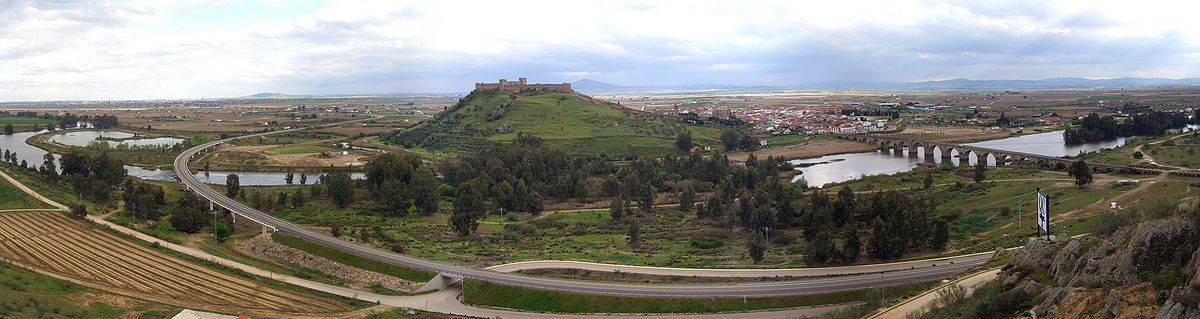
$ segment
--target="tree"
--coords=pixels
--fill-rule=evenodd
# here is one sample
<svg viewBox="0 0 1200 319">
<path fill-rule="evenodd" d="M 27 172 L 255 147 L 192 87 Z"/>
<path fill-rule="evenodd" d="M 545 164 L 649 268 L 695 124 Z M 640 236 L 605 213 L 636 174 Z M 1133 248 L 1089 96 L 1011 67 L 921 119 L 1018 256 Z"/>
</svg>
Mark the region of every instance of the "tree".
<svg viewBox="0 0 1200 319">
<path fill-rule="evenodd" d="M 231 235 L 233 231 L 228 225 L 220 221 L 216 221 L 213 226 L 213 233 L 220 241 Z"/>
<path fill-rule="evenodd" d="M 930 239 L 929 244 L 930 248 L 937 250 L 942 250 L 949 239 L 949 234 L 948 223 L 944 220 L 940 218 L 935 218 L 932 222 L 931 228 L 933 233 Z"/>
<path fill-rule="evenodd" d="M 833 241 L 833 237 L 829 231 L 820 231 L 815 237 L 813 241 L 809 243 L 805 250 L 805 258 L 808 263 L 813 264 L 817 264 L 829 262 L 831 260 L 839 254 Z"/>
<path fill-rule="evenodd" d="M 927 172 L 927 173 L 923 181 L 924 190 L 925 189 L 931 189 L 934 180 L 933 179 L 932 172 Z"/>
<path fill-rule="evenodd" d="M 747 242 L 747 246 L 750 256 L 755 263 L 761 262 L 765 256 L 765 253 L 767 249 L 767 244 L 763 237 L 755 233 L 751 235 L 752 239 Z"/>
<path fill-rule="evenodd" d="M 1072 163 L 1068 169 L 1068 173 L 1070 176 L 1075 178 L 1075 183 L 1078 187 L 1082 188 L 1083 186 L 1092 182 L 1093 178 L 1090 172 L 1090 168 L 1088 167 L 1087 163 L 1082 160 L 1077 160 L 1076 162 Z"/>
<path fill-rule="evenodd" d="M 343 228 L 342 224 L 340 220 L 333 220 L 330 224 L 330 230 L 331 236 L 336 237 L 341 237 L 342 235 L 342 228 Z"/>
<path fill-rule="evenodd" d="M 720 139 L 726 151 L 731 151 L 737 149 L 739 141 L 739 137 L 737 133 L 731 130 L 725 130 L 720 137 Z"/>
<path fill-rule="evenodd" d="M 11 124 L 6 124 L 4 128 L 4 133 L 7 135 L 12 135 L 14 132 L 14 128 L 12 124 L 10 123 Z"/>
<path fill-rule="evenodd" d="M 976 183 L 980 183 L 985 180 L 986 176 L 986 158 L 980 157 L 977 161 L 974 171 L 973 178 Z"/>
<path fill-rule="evenodd" d="M 231 198 L 232 198 L 238 195 L 240 190 L 240 182 L 239 178 L 237 174 L 229 174 L 226 179 L 226 186 L 227 190 L 226 195 Z"/>
<path fill-rule="evenodd" d="M 299 180 L 301 185 L 305 185 L 307 181 L 307 178 L 306 174 L 302 173 L 300 176 L 300 180 Z"/>
<path fill-rule="evenodd" d="M 436 212 L 439 199 L 437 192 L 439 184 L 431 170 L 426 166 L 415 169 L 410 185 L 413 193 L 413 203 L 422 213 L 427 215 Z"/>
<path fill-rule="evenodd" d="M 325 175 L 326 179 L 327 192 L 330 197 L 332 202 L 339 207 L 343 208 L 347 206 L 352 202 L 353 196 L 353 183 L 348 172 L 342 169 L 335 169 Z"/>
<path fill-rule="evenodd" d="M 504 181 L 493 186 L 491 191 L 493 204 L 497 207 L 505 210 L 511 212 L 516 210 L 516 204 L 513 187 L 506 181 Z"/>
<path fill-rule="evenodd" d="M 483 194 L 475 186 L 470 183 L 465 183 L 458 190 L 455 200 L 453 204 L 453 209 L 449 221 L 451 228 L 461 235 L 468 235 L 477 229 L 479 221 L 486 214 L 486 200 Z"/>
<path fill-rule="evenodd" d="M 861 254 L 862 249 L 862 245 L 858 231 L 854 228 L 849 228 L 843 232 L 842 255 L 841 257 L 844 262 L 852 262 L 858 259 Z"/>
<path fill-rule="evenodd" d="M 684 212 L 689 212 L 694 208 L 694 204 L 696 200 L 696 193 L 693 187 L 690 184 L 686 186 L 679 195 L 680 209 Z"/>
<path fill-rule="evenodd" d="M 686 152 L 690 152 L 694 145 L 694 144 L 690 130 L 686 132 L 678 135 L 674 145 L 680 150 Z"/>
<path fill-rule="evenodd" d="M 293 206 L 297 207 L 301 207 L 305 204 L 306 200 L 303 189 L 297 188 L 292 196 L 292 202 Z"/>
<path fill-rule="evenodd" d="M 79 202 L 71 206 L 71 212 L 74 217 L 82 219 L 86 217 L 88 213 L 86 204 Z"/>
<path fill-rule="evenodd" d="M 294 173 L 290 172 L 288 172 L 284 177 L 286 184 L 291 185 L 293 184 L 294 177 Z"/>
<path fill-rule="evenodd" d="M 534 215 L 540 214 L 544 208 L 543 203 L 543 198 L 541 194 L 535 192 L 529 194 L 526 204 L 526 211 Z"/>
<path fill-rule="evenodd" d="M 627 203 L 622 197 L 618 197 L 613 199 L 610 203 L 610 214 L 613 220 L 617 220 L 618 221 L 622 220 L 627 213 Z"/>
<path fill-rule="evenodd" d="M 181 207 L 173 212 L 170 218 L 170 222 L 173 229 L 187 233 L 195 233 L 202 229 L 207 223 L 209 216 L 207 213 L 193 207 Z"/>
<path fill-rule="evenodd" d="M 641 238 L 640 239 L 641 232 L 641 228 L 640 223 L 635 220 L 629 222 L 628 233 L 629 239 L 628 243 L 631 248 L 637 248 L 640 246 Z"/>
</svg>

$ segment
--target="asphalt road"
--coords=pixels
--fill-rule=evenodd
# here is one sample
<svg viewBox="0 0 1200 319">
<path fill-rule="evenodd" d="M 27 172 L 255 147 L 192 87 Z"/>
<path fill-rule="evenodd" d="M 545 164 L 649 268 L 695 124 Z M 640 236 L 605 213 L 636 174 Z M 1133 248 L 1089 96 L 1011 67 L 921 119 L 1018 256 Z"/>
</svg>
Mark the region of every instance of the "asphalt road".
<svg viewBox="0 0 1200 319">
<path fill-rule="evenodd" d="M 603 282 L 561 279 L 507 273 L 475 267 L 430 260 L 360 245 L 324 234 L 275 217 L 224 196 L 196 179 L 186 165 L 191 157 L 199 151 L 234 139 L 280 133 L 288 130 L 250 135 L 208 142 L 184 151 L 175 159 L 174 169 L 181 181 L 205 198 L 240 215 L 282 232 L 337 249 L 379 261 L 416 269 L 493 283 L 551 290 L 618 295 L 677 297 L 733 297 L 786 295 L 820 293 L 866 288 L 911 282 L 941 279 L 985 262 L 987 258 L 969 259 L 963 262 L 947 263 L 929 267 L 876 274 L 869 274 L 789 281 L 769 281 L 750 283 L 720 284 L 647 284 Z"/>
<path fill-rule="evenodd" d="M 828 267 L 755 269 L 719 269 L 697 268 L 655 267 L 573 261 L 548 260 L 517 262 L 488 267 L 485 269 L 506 272 L 541 269 L 577 269 L 597 271 L 669 276 L 740 278 L 786 277 L 813 277 L 836 276 L 876 273 L 932 267 L 954 263 L 975 263 L 985 262 L 993 256 L 992 252 L 891 263 Z"/>
</svg>

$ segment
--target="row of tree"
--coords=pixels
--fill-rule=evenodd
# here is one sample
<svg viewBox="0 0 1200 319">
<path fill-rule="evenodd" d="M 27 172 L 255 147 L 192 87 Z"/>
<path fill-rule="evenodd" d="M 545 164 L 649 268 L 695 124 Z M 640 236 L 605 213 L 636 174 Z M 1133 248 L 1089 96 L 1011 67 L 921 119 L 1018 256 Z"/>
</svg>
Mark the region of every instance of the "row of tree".
<svg viewBox="0 0 1200 319">
<path fill-rule="evenodd" d="M 1164 134 L 1169 129 L 1176 129 L 1181 128 L 1200 119 L 1189 119 L 1186 113 L 1172 113 L 1155 111 L 1135 115 L 1119 123 L 1113 116 L 1100 117 L 1097 113 L 1092 113 L 1082 119 L 1079 127 L 1069 128 L 1064 131 L 1063 136 L 1064 142 L 1068 144 L 1078 144 L 1093 141 L 1108 140 L 1120 137 L 1126 137 L 1138 135 L 1145 136 L 1158 136 Z"/>
</svg>

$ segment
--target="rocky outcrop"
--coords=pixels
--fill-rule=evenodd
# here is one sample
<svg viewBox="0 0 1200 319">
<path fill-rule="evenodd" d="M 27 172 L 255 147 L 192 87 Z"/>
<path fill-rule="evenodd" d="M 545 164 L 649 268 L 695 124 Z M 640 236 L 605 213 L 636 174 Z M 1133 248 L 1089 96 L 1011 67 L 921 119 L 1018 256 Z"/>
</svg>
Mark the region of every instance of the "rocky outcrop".
<svg viewBox="0 0 1200 319">
<path fill-rule="evenodd" d="M 1171 296 L 1162 307 L 1156 317 L 1158 319 L 1180 319 L 1184 318 L 1191 319 L 1200 319 L 1200 292 L 1181 287 L 1172 288 Z"/>
<path fill-rule="evenodd" d="M 1011 257 L 1005 271 L 998 278 L 1004 286 L 1036 295 L 1041 294 L 1043 300 L 1030 311 L 1037 317 L 1063 317 L 1126 318 L 1149 317 L 1157 313 L 1160 318 L 1200 318 L 1200 292 L 1177 288 L 1160 311 L 1154 301 L 1163 299 L 1150 283 L 1144 282 L 1139 274 L 1157 273 L 1168 267 L 1173 267 L 1186 262 L 1182 270 L 1189 284 L 1200 283 L 1200 251 L 1196 251 L 1197 230 L 1194 222 L 1187 219 L 1177 218 L 1164 220 L 1152 220 L 1123 228 L 1102 237 L 1086 235 L 1075 238 L 1055 235 L 1050 241 L 1043 238 L 1031 239 L 1026 246 Z"/>
<path fill-rule="evenodd" d="M 1195 225 L 1191 220 L 1177 219 L 1147 221 L 1139 225 L 1130 245 L 1130 252 L 1132 263 L 1137 271 L 1157 271 L 1167 264 L 1175 263 L 1188 256 L 1178 254 L 1182 252 L 1190 252 L 1195 251 L 1196 230 Z"/>
<path fill-rule="evenodd" d="M 422 284 L 371 271 L 349 266 L 287 246 L 274 242 L 269 234 L 262 234 L 241 242 L 237 246 L 246 254 L 263 258 L 271 258 L 276 259 L 319 271 L 326 274 L 356 283 L 359 288 L 376 284 L 388 289 L 411 293 Z"/>
</svg>

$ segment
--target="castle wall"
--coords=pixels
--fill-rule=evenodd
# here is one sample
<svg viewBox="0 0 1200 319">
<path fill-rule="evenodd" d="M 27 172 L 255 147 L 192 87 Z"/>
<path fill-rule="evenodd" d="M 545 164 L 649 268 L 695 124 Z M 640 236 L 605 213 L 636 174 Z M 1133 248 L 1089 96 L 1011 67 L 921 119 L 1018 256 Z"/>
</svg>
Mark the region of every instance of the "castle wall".
<svg viewBox="0 0 1200 319">
<path fill-rule="evenodd" d="M 518 92 L 526 90 L 534 90 L 556 92 L 572 92 L 571 83 L 551 84 L 524 84 L 525 80 L 526 79 L 522 78 L 517 82 L 510 82 L 502 79 L 497 83 L 475 83 L 475 90 L 488 91 Z"/>
</svg>

